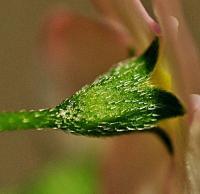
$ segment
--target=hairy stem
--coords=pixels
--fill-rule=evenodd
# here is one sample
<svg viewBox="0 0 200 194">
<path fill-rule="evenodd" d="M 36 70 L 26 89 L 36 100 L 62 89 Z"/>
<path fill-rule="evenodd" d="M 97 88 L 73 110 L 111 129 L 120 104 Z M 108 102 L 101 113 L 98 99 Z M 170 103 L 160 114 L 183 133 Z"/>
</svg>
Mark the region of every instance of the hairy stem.
<svg viewBox="0 0 200 194">
<path fill-rule="evenodd" d="M 33 111 L 29 111 L 11 112 L 1 112 L 0 115 L 0 131 L 8 131 L 24 129 L 31 129 L 46 128 L 53 127 L 53 124 L 51 114 L 49 114 L 49 109 L 45 109 L 43 110 Z"/>
</svg>

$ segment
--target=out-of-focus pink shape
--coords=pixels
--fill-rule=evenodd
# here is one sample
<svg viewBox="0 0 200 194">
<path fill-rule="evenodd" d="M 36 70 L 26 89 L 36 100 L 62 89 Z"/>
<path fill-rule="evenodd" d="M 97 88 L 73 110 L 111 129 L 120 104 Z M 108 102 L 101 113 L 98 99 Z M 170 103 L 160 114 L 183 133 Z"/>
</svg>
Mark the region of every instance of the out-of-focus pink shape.
<svg viewBox="0 0 200 194">
<path fill-rule="evenodd" d="M 143 6 L 140 0 L 128 0 L 124 1 L 118 0 L 92 0 L 95 4 L 96 6 L 104 15 L 113 19 L 125 26 L 131 34 L 134 39 L 138 53 L 140 53 L 148 46 L 150 41 L 154 35 L 154 33 L 159 34 L 160 34 L 160 28 L 158 24 L 153 20 Z"/>
<path fill-rule="evenodd" d="M 152 31 L 153 32 L 158 35 L 161 33 L 161 30 L 159 25 L 148 13 L 144 7 L 140 0 L 132 0 L 133 2 L 133 6 L 134 4 L 135 10 L 136 8 L 138 12 L 141 17 L 146 24 Z"/>
<path fill-rule="evenodd" d="M 200 158 L 200 115 L 200 95 L 191 95 L 191 100 L 194 113 L 193 115 L 194 115 L 192 120 L 189 132 L 189 145 L 186 153 L 186 160 L 188 176 L 188 180 L 189 190 L 191 194 L 198 194 L 200 190 L 200 173 L 199 175 L 200 168 L 199 164 Z"/>
<path fill-rule="evenodd" d="M 194 113 L 197 111 L 200 111 L 200 96 L 196 94 L 192 94 L 190 98 L 191 98 L 192 107 L 193 109 L 191 110 L 195 112 Z"/>
<path fill-rule="evenodd" d="M 118 26 L 105 20 L 95 21 L 85 17 L 68 13 L 62 9 L 48 15 L 45 20 L 42 26 L 41 41 L 42 48 L 41 51 L 43 59 L 48 66 L 47 67 L 52 73 L 54 79 L 58 81 L 57 85 L 62 87 L 59 89 L 62 90 L 69 94 L 73 93 L 82 87 L 82 86 L 91 82 L 96 78 L 96 76 L 105 72 L 111 67 L 111 65 L 128 57 L 129 50 L 128 50 L 132 43 L 128 35 Z"/>
</svg>

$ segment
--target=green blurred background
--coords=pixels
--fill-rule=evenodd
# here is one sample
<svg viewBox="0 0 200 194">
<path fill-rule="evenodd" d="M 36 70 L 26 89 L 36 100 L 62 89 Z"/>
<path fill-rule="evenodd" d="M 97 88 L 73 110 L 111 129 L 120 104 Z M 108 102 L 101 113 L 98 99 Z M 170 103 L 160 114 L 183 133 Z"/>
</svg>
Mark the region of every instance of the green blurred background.
<svg viewBox="0 0 200 194">
<path fill-rule="evenodd" d="M 101 174 L 99 166 L 101 164 L 100 159 L 110 140 L 103 140 L 72 136 L 67 135 L 60 131 L 26 131 L 20 132 L 4 133 L 0 134 L 0 194 L 5 194 L 9 193 L 16 194 L 80 194 L 101 193 L 101 182 L 99 174 Z M 5 0 L 1 0 L 0 5 L 0 110 L 8 111 L 17 110 L 22 108 L 29 109 L 43 108 L 57 104 L 64 96 L 58 90 L 42 66 L 37 60 L 37 48 L 38 36 L 41 20 L 50 8 L 61 6 L 68 10 L 82 14 L 91 17 L 96 18 L 97 14 L 88 0 Z M 198 45 L 200 45 L 200 4 L 199 0 L 184 0 L 184 7 L 187 20 Z M 149 1 L 147 0 L 145 5 L 149 6 Z"/>
</svg>

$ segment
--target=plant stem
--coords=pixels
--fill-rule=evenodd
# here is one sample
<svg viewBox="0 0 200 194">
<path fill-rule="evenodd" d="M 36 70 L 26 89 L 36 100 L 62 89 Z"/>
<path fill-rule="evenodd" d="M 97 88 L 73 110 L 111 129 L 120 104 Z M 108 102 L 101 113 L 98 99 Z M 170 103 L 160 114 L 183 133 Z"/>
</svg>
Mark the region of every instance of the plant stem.
<svg viewBox="0 0 200 194">
<path fill-rule="evenodd" d="M 55 124 L 55 115 L 52 110 L 54 109 L 42 109 L 44 110 L 33 111 L 29 111 L 9 112 L 0 112 L 0 131 L 11 131 L 16 130 L 33 129 L 54 128 L 58 128 Z M 173 155 L 174 149 L 173 151 L 173 146 L 170 138 L 166 132 L 158 127 L 153 127 L 155 128 L 151 128 L 144 130 L 138 130 L 134 131 L 135 133 L 140 132 L 144 133 L 145 132 L 149 132 L 154 134 L 158 136 L 162 141 L 166 147 L 168 152 L 172 155 Z M 85 135 L 89 135 L 90 134 L 86 132 Z M 65 130 L 69 130 L 67 127 Z M 76 130 L 77 134 L 80 134 L 77 132 Z"/>
<path fill-rule="evenodd" d="M 28 111 L 10 112 L 1 112 L 0 115 L 0 131 L 8 131 L 25 129 L 29 129 L 48 128 L 53 126 L 51 114 L 49 114 L 49 109 L 42 109 L 44 110 L 32 111 Z"/>
</svg>

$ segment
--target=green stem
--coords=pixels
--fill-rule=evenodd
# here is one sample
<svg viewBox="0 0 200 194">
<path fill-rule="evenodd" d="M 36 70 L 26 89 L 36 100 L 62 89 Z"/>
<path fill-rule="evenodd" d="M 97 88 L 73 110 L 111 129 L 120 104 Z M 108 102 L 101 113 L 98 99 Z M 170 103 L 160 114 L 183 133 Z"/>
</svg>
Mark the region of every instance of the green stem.
<svg viewBox="0 0 200 194">
<path fill-rule="evenodd" d="M 24 129 L 31 129 L 46 128 L 53 127 L 52 118 L 50 113 L 49 115 L 49 109 L 45 109 L 43 110 L 33 111 L 29 111 L 11 112 L 1 112 L 0 115 L 0 131 L 8 131 Z"/>
<path fill-rule="evenodd" d="M 45 110 L 31 111 L 10 112 L 0 112 L 0 131 L 10 131 L 14 130 L 33 129 L 54 128 L 58 128 L 55 124 L 55 118 L 54 120 L 55 114 L 54 109 L 43 109 Z M 148 132 L 156 134 L 162 141 L 166 147 L 169 153 L 173 155 L 174 149 L 173 151 L 173 146 L 170 138 L 166 132 L 158 127 L 154 127 L 149 129 L 140 131 L 141 130 L 137 130 L 134 132 Z M 89 135 L 90 134 L 86 132 L 85 135 Z M 67 127 L 65 130 L 69 130 Z"/>
</svg>

